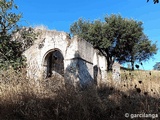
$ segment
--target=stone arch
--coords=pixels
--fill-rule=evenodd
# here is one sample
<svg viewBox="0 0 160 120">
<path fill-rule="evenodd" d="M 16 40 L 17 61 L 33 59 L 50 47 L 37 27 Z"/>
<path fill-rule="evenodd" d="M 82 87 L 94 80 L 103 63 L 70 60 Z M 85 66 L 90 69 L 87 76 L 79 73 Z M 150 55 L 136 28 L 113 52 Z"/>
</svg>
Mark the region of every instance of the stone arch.
<svg viewBox="0 0 160 120">
<path fill-rule="evenodd" d="M 45 78 L 51 77 L 53 75 L 59 75 L 63 77 L 64 77 L 64 58 L 62 53 L 61 50 L 60 50 L 56 48 L 54 49 L 52 49 L 46 52 L 43 58 L 44 75 Z"/>
</svg>

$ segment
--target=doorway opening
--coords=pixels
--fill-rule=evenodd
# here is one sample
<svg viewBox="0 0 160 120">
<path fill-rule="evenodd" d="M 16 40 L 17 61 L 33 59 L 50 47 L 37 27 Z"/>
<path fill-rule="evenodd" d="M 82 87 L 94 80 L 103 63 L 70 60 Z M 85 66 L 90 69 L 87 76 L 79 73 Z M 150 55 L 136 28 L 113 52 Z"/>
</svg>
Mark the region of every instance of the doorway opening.
<svg viewBox="0 0 160 120">
<path fill-rule="evenodd" d="M 62 54 L 59 50 L 53 50 L 49 52 L 48 53 L 45 58 L 45 62 L 44 60 L 46 68 L 45 70 L 46 72 L 46 78 L 52 77 L 54 75 L 59 75 L 64 77 L 64 58 Z"/>
</svg>

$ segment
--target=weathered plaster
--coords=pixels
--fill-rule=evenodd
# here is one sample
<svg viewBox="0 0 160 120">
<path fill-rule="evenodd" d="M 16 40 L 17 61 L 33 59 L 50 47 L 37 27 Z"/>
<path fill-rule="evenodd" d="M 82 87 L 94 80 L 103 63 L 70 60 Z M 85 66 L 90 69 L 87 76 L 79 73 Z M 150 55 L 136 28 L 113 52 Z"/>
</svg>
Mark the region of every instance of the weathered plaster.
<svg viewBox="0 0 160 120">
<path fill-rule="evenodd" d="M 28 77 L 35 79 L 41 79 L 47 77 L 47 71 L 48 63 L 49 55 L 50 54 L 54 53 L 54 51 L 59 51 L 62 55 L 64 59 L 63 58 L 64 69 L 64 73 L 63 75 L 66 82 L 69 82 L 76 85 L 76 84 L 85 85 L 93 82 L 94 81 L 99 84 L 101 82 L 105 82 L 107 79 L 107 63 L 105 57 L 98 54 L 97 50 L 95 50 L 91 44 L 77 37 L 76 36 L 71 39 L 67 33 L 49 30 L 35 28 L 35 32 L 39 34 L 37 39 L 31 47 L 24 52 L 25 57 L 26 55 L 28 68 L 27 70 L 28 74 Z"/>
</svg>

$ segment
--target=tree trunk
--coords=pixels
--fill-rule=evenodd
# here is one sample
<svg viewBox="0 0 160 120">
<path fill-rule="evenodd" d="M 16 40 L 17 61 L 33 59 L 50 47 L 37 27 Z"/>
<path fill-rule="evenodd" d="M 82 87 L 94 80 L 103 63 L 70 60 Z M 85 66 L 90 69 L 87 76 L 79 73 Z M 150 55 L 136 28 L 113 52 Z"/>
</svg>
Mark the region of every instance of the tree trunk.
<svg viewBox="0 0 160 120">
<path fill-rule="evenodd" d="M 112 61 L 112 56 L 108 56 L 106 57 L 107 61 L 107 71 L 111 71 L 112 69 L 113 64 L 115 60 L 114 58 Z"/>
<path fill-rule="evenodd" d="M 134 61 L 135 63 L 134 59 L 133 54 L 131 54 L 131 65 L 133 72 L 134 70 Z"/>
<path fill-rule="evenodd" d="M 107 61 L 107 71 L 109 71 L 110 70 L 111 62 L 109 53 L 107 49 L 103 50 L 101 48 L 97 47 L 94 48 L 98 49 L 102 54 L 103 55 L 104 55 Z"/>
<path fill-rule="evenodd" d="M 107 71 L 111 71 L 112 70 L 112 66 L 114 62 L 114 60 L 112 60 L 112 55 L 110 55 L 108 49 L 103 50 L 98 47 L 96 47 L 98 48 L 94 47 L 99 50 L 102 54 L 103 55 L 106 57 L 107 63 Z M 105 51 L 105 52 L 104 53 L 104 51 Z"/>
<path fill-rule="evenodd" d="M 134 61 L 131 61 L 132 70 L 134 70 Z"/>
<path fill-rule="evenodd" d="M 108 50 L 106 51 L 107 55 L 106 57 L 107 61 L 107 71 L 111 71 L 112 69 L 113 61 L 112 60 L 112 56 L 110 55 L 109 54 Z"/>
<path fill-rule="evenodd" d="M 106 57 L 107 61 L 107 71 L 111 70 L 110 69 L 110 60 L 109 56 Z"/>
</svg>

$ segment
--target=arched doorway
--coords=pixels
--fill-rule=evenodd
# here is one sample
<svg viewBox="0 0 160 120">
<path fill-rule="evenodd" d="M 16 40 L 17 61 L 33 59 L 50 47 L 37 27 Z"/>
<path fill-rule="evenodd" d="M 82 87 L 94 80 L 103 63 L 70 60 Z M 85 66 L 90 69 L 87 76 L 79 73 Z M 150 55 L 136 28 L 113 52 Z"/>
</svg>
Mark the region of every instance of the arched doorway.
<svg viewBox="0 0 160 120">
<path fill-rule="evenodd" d="M 54 75 L 60 75 L 64 77 L 64 58 L 62 54 L 59 50 L 55 49 L 57 50 L 51 50 L 48 52 L 47 53 L 44 61 L 45 71 L 45 78 L 48 78 Z"/>
</svg>

